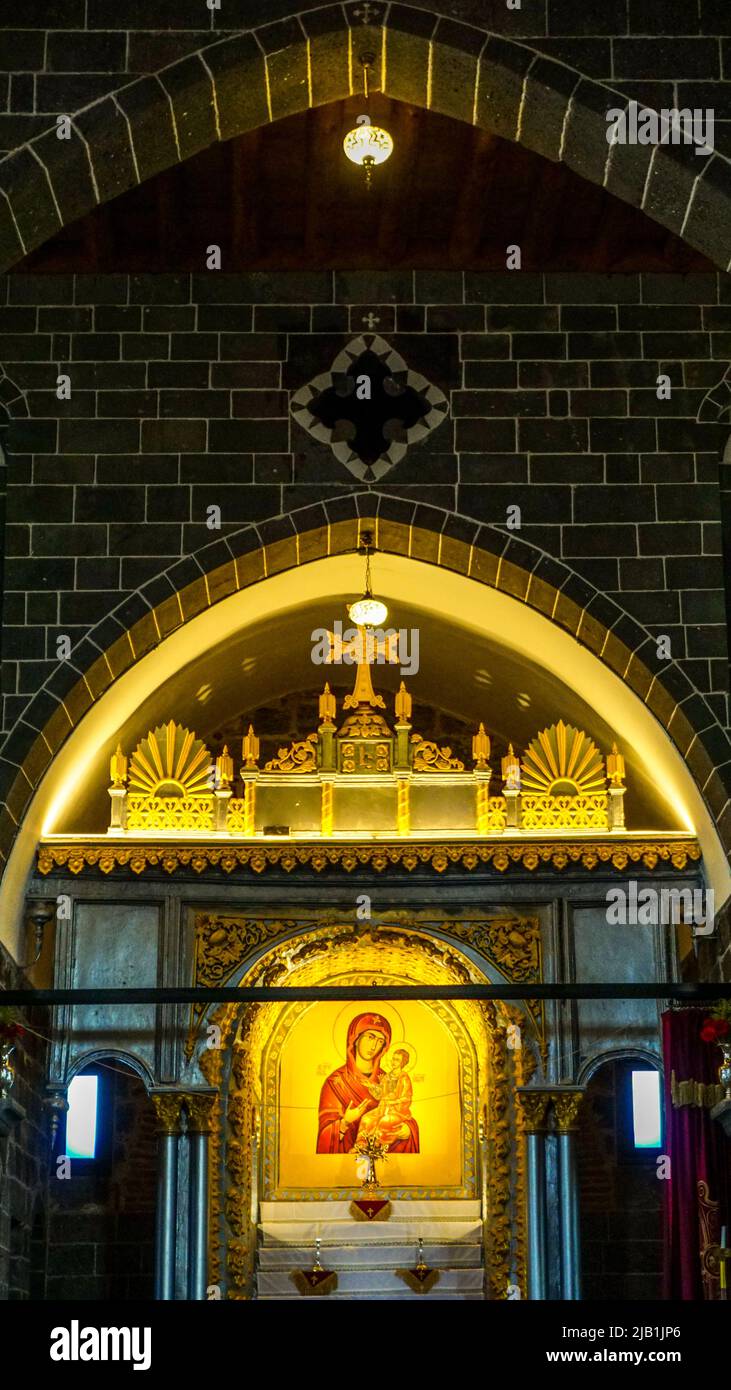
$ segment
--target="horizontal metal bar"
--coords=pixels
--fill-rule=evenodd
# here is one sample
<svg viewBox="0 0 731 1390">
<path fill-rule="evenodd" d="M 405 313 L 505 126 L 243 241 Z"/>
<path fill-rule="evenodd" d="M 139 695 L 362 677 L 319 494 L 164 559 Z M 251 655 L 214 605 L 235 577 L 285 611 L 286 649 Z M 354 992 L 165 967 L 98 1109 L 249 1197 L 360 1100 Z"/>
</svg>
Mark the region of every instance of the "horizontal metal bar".
<svg viewBox="0 0 731 1390">
<path fill-rule="evenodd" d="M 0 1003 L 10 1005 L 172 1004 L 249 1003 L 298 1001 L 436 1000 L 483 1000 L 660 999 L 693 1003 L 731 997 L 731 984 L 689 983 L 613 984 L 585 983 L 555 984 L 525 982 L 520 984 L 357 986 L 225 987 L 66 989 L 19 989 L 0 992 Z"/>
</svg>

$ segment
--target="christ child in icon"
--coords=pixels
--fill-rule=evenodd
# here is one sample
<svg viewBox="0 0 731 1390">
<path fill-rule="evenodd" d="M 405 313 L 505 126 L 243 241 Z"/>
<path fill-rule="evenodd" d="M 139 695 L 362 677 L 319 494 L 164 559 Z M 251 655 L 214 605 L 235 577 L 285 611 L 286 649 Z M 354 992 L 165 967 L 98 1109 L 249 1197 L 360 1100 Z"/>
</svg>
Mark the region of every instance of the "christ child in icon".
<svg viewBox="0 0 731 1390">
<path fill-rule="evenodd" d="M 352 1153 L 359 1138 L 373 1132 L 371 1116 L 378 1114 L 377 1124 L 385 1127 L 382 1138 L 392 1153 L 419 1153 L 419 1126 L 410 1114 L 411 1082 L 403 1070 L 410 1057 L 406 1049 L 399 1049 L 404 1055 L 388 1072 L 382 1071 L 381 1062 L 391 1043 L 391 1026 L 386 1018 L 374 1012 L 355 1015 L 348 1027 L 345 1062 L 328 1076 L 320 1093 L 317 1153 Z"/>
<path fill-rule="evenodd" d="M 389 1149 L 398 1141 L 409 1137 L 410 1126 L 414 1126 L 418 1137 L 418 1128 L 411 1115 L 411 1106 L 413 1091 L 411 1080 L 405 1069 L 409 1062 L 409 1053 L 404 1049 L 397 1049 L 392 1054 L 390 1070 L 381 1072 L 382 1082 L 378 1088 L 373 1088 L 374 1094 L 378 1094 L 378 1103 L 375 1109 L 366 1112 L 360 1122 L 358 1140 L 370 1135 Z"/>
</svg>

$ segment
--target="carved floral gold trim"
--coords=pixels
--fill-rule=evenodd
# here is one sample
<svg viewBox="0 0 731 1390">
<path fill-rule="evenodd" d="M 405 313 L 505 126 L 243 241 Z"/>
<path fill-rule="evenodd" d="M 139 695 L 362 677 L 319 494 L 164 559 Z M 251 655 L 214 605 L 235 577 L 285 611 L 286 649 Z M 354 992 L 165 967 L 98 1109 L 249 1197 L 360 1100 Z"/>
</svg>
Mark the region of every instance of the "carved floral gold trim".
<svg viewBox="0 0 731 1390">
<path fill-rule="evenodd" d="M 265 772 L 295 772 L 300 773 L 315 772 L 317 764 L 317 734 L 311 733 L 303 740 L 294 742 L 288 746 L 279 747 L 278 756 L 265 763 Z"/>
<path fill-rule="evenodd" d="M 386 954 L 412 952 L 417 944 L 430 968 L 446 968 L 458 981 L 469 980 L 478 968 L 456 952 L 464 942 L 499 964 L 502 971 L 524 979 L 541 978 L 538 919 L 517 916 L 488 918 L 467 912 L 455 921 L 434 912 L 394 912 L 357 928 L 334 915 L 291 918 L 285 911 L 278 919 L 252 920 L 233 914 L 201 914 L 197 923 L 201 953 L 196 955 L 196 980 L 228 978 L 240 953 L 250 957 L 257 941 L 273 947 L 253 966 L 246 978 L 249 984 L 317 966 L 320 959 L 331 961 L 335 946 L 383 947 Z M 216 1283 L 224 1266 L 228 1271 L 227 1297 L 237 1299 L 252 1297 L 256 1240 L 252 1185 L 256 1180 L 260 1066 L 266 1055 L 265 1073 L 271 1085 L 270 1052 L 274 1017 L 271 1007 L 228 1004 L 214 1013 L 229 1046 L 233 1027 L 241 1023 L 231 1053 L 231 1089 L 217 1114 L 218 1132 L 211 1135 L 211 1160 L 221 1177 L 211 1188 L 210 1266 Z M 509 1099 L 514 1087 L 532 1076 L 543 1040 L 522 1012 L 510 1004 L 499 1008 L 491 1002 L 468 1004 L 473 1042 L 478 1071 L 485 1081 L 490 1121 L 487 1204 L 495 1240 L 485 1258 L 493 1297 L 505 1298 L 512 1278 L 525 1290 L 525 1180 L 521 1117 Z M 270 1161 L 277 1154 L 265 1132 L 261 1145 L 263 1194 L 281 1196 Z M 196 1054 L 209 1084 L 216 1085 L 224 1079 L 210 1059 L 221 1059 L 223 1049 L 210 1050 L 204 1045 Z M 505 1020 L 529 1027 L 520 1054 L 507 1046 Z M 273 1029 L 286 1027 L 289 1011 L 284 1012 Z M 438 925 L 444 936 L 429 935 L 429 925 Z M 362 980 L 370 982 L 373 970 L 369 963 Z M 470 1155 L 475 1143 L 474 1132 L 467 1149 Z M 196 1042 L 192 1034 L 186 1052 Z"/>
<path fill-rule="evenodd" d="M 157 1132 L 168 1136 L 181 1134 L 181 1112 L 185 1096 L 183 1092 L 151 1092 L 151 1098 L 156 1116 L 156 1126 Z"/>
<path fill-rule="evenodd" d="M 562 1133 L 571 1133 L 577 1128 L 578 1113 L 585 1093 L 573 1092 L 552 1092 L 551 1095 L 558 1131 Z"/>
<path fill-rule="evenodd" d="M 348 872 L 365 866 L 379 873 L 395 865 L 410 871 L 426 865 L 441 874 L 452 864 L 471 871 L 486 866 L 502 874 L 515 864 L 532 871 L 543 866 L 561 871 L 575 867 L 590 870 L 612 869 L 623 871 L 630 865 L 641 865 L 653 871 L 658 866 L 682 871 L 702 857 L 697 841 L 658 838 L 650 841 L 614 840 L 569 841 L 565 840 L 485 844 L 468 842 L 421 844 L 417 843 L 307 844 L 289 842 L 256 846 L 207 843 L 191 845 L 148 842 L 134 845 L 123 843 L 84 844 L 63 842 L 43 843 L 38 849 L 37 868 L 43 875 L 62 869 L 77 875 L 96 868 L 106 875 L 124 868 L 139 876 L 149 869 L 160 869 L 169 874 L 189 868 L 199 874 L 214 868 L 228 874 L 246 869 L 259 874 L 274 866 L 290 872 L 304 866 L 319 872 L 336 865 Z"/>
<path fill-rule="evenodd" d="M 341 914 L 310 916 L 249 917 L 240 913 L 196 914 L 195 923 L 194 985 L 213 987 L 224 984 L 261 945 L 285 945 L 287 960 L 266 961 L 253 968 L 249 983 L 276 984 L 297 961 L 299 950 L 312 955 L 311 945 L 303 946 L 302 935 L 316 930 L 330 943 L 369 939 L 384 946 L 407 944 L 414 937 L 422 950 L 436 959 L 449 957 L 452 970 L 459 974 L 459 964 L 450 954 L 449 942 L 430 934 L 434 928 L 448 938 L 466 944 L 499 969 L 511 982 L 529 982 L 542 980 L 541 936 L 538 917 L 508 916 L 466 912 L 452 917 L 428 910 L 419 912 L 392 911 L 359 928 L 343 922 Z M 526 999 L 525 1004 L 535 1028 L 542 1057 L 545 1051 L 545 1013 L 543 1000 Z M 185 1046 L 186 1057 L 192 1056 L 206 1004 L 192 1004 L 189 1031 Z M 472 977 L 465 970 L 461 983 L 469 983 Z M 232 1024 L 226 1014 L 228 1030 Z"/>
<path fill-rule="evenodd" d="M 456 771 L 460 772 L 464 771 L 464 763 L 452 755 L 451 747 L 447 746 L 439 747 L 436 742 L 426 740 L 417 734 L 411 734 L 411 741 L 413 752 L 413 770 L 427 772 Z"/>
</svg>

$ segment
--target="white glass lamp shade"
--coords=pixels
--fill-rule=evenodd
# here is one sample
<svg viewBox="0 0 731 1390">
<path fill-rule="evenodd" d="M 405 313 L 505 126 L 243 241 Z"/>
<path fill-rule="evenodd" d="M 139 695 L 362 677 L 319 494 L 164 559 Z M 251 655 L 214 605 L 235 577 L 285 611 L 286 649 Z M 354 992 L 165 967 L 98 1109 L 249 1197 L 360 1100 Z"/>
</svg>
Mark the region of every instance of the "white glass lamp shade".
<svg viewBox="0 0 731 1390">
<path fill-rule="evenodd" d="M 388 615 L 388 610 L 385 604 L 369 595 L 366 595 L 349 605 L 348 611 L 351 621 L 358 626 L 368 627 L 379 626 L 385 621 Z"/>
<path fill-rule="evenodd" d="M 361 166 L 372 167 L 383 162 L 389 158 L 393 150 L 393 139 L 387 131 L 364 123 L 351 130 L 345 137 L 343 147 L 346 155 L 353 162 Z"/>
</svg>

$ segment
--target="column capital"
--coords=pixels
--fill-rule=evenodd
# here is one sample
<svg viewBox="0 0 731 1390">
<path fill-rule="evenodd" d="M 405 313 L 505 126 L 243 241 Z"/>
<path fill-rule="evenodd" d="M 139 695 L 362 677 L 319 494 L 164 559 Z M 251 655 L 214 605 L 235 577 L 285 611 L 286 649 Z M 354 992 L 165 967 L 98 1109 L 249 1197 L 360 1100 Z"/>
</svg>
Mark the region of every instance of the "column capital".
<svg viewBox="0 0 731 1390">
<path fill-rule="evenodd" d="M 575 1131 L 578 1112 L 585 1093 L 582 1087 L 567 1086 L 551 1092 L 550 1098 L 553 1105 L 558 1130 L 561 1134 Z"/>
<path fill-rule="evenodd" d="M 217 1092 L 188 1092 L 183 1096 L 188 1116 L 188 1133 L 210 1134 L 212 1128 L 213 1110 L 217 1096 Z"/>
<path fill-rule="evenodd" d="M 157 1124 L 157 1132 L 169 1135 L 180 1135 L 180 1119 L 184 1096 L 182 1092 L 164 1091 L 151 1092 L 151 1099 L 156 1112 Z"/>
<path fill-rule="evenodd" d="M 515 1092 L 517 1100 L 521 1107 L 526 1121 L 526 1126 L 529 1133 L 542 1132 L 546 1127 L 546 1117 L 551 1098 L 551 1092 L 533 1087 L 518 1087 Z"/>
</svg>

